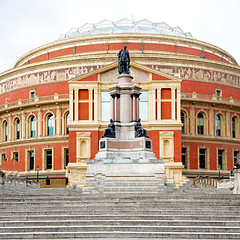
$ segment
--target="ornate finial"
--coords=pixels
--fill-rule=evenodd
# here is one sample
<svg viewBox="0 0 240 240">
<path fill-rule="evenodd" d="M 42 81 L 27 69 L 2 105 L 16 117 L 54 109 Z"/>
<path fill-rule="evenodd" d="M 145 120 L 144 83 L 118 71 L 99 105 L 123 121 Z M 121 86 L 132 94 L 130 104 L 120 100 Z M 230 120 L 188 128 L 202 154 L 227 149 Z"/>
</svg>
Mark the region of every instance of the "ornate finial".
<svg viewBox="0 0 240 240">
<path fill-rule="evenodd" d="M 125 44 L 124 49 L 120 50 L 118 54 L 118 68 L 119 74 L 130 74 L 129 67 L 130 69 L 130 58 L 128 50 L 126 50 L 127 46 Z"/>
</svg>

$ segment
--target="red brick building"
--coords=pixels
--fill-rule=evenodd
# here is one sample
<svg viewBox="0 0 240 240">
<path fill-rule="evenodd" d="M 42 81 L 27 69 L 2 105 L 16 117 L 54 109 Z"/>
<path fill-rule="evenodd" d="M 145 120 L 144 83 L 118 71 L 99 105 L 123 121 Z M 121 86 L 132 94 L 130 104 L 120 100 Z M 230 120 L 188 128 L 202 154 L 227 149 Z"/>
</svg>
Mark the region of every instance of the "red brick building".
<svg viewBox="0 0 240 240">
<path fill-rule="evenodd" d="M 115 84 L 117 53 L 125 44 L 130 53 L 132 65 L 131 69 L 134 80 L 142 89 L 142 98 L 140 98 L 140 115 L 143 125 L 147 130 L 153 142 L 153 150 L 158 158 L 171 159 L 175 162 L 183 162 L 184 167 L 183 172 L 186 176 L 194 176 L 198 175 L 217 176 L 220 170 L 222 175 L 227 175 L 239 158 L 240 128 L 239 130 L 240 104 L 239 90 L 240 82 L 240 68 L 235 59 L 228 53 L 219 47 L 192 38 L 191 33 L 184 33 L 179 27 L 173 28 L 164 23 L 152 23 L 146 20 L 136 22 L 124 19 L 115 23 L 105 20 L 97 24 L 86 24 L 78 29 L 72 29 L 68 34 L 61 36 L 60 40 L 44 45 L 30 51 L 20 58 L 13 68 L 0 74 L 0 118 L 1 124 L 0 141 L 0 165 L 8 174 L 13 175 L 17 174 L 22 177 L 36 178 L 38 165 L 40 179 L 51 178 L 50 185 L 65 185 L 66 173 L 66 165 L 70 162 L 74 162 L 94 157 L 98 150 L 98 142 L 110 116 L 108 88 Z M 173 145 L 173 154 L 162 153 L 170 151 L 172 145 L 161 145 L 162 131 L 170 131 Z M 74 89 L 78 89 L 77 96 Z M 80 146 L 76 144 L 78 138 Z M 43 179 L 42 185 L 46 184 Z M 78 115 L 76 119 L 76 109 Z M 91 134 L 81 134 L 86 132 Z"/>
</svg>

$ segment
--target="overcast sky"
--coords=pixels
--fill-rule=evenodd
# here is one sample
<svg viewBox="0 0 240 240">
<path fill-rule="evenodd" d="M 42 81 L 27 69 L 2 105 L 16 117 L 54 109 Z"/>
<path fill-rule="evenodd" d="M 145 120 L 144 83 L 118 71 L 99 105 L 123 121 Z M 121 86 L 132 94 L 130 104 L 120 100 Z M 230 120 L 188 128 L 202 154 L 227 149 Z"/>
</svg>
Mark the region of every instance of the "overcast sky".
<svg viewBox="0 0 240 240">
<path fill-rule="evenodd" d="M 86 23 L 96 23 L 105 19 L 115 21 L 125 18 L 138 20 L 147 19 L 153 22 L 165 22 L 172 27 L 179 26 L 185 32 L 190 32 L 194 38 L 213 44 L 229 52 L 237 61 L 240 65 L 240 0 L 137 0 L 123 0 L 119 1 L 111 0 L 0 0 L 0 73 L 13 67 L 17 60 L 24 54 L 32 49 L 47 43 L 57 40 L 62 33 L 66 33 L 72 28 L 79 27 Z"/>
</svg>

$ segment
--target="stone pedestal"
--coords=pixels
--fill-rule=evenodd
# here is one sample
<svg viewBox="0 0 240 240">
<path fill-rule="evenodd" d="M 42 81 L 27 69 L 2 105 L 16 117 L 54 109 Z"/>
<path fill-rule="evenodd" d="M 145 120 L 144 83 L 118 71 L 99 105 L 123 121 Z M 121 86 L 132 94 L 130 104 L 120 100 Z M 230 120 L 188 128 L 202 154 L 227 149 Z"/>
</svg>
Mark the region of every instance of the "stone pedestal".
<svg viewBox="0 0 240 240">
<path fill-rule="evenodd" d="M 80 162 L 82 163 L 77 162 L 79 163 L 69 163 L 66 170 L 66 177 L 68 178 L 68 182 L 69 182 L 67 187 L 74 188 L 83 188 L 85 180 L 85 174 L 87 169 L 87 165 L 86 162 Z"/>
<path fill-rule="evenodd" d="M 165 181 L 164 176 L 165 172 L 163 160 L 135 159 L 128 159 L 121 158 L 117 159 L 100 159 L 88 160 L 87 163 L 88 167 L 86 175 L 86 179 L 83 190 L 83 193 L 87 194 L 104 193 L 118 193 L 122 192 L 127 193 L 158 193 L 163 189 Z"/>
<path fill-rule="evenodd" d="M 118 76 L 119 84 L 109 89 L 112 100 L 112 120 L 108 128 L 99 142 L 99 151 L 96 155 L 94 160 L 87 160 L 87 166 L 86 179 L 82 193 L 109 193 L 126 192 L 130 193 L 143 192 L 152 192 L 157 193 L 164 187 L 165 179 L 164 177 L 165 169 L 163 160 L 157 159 L 152 151 L 152 144 L 151 140 L 147 135 L 147 131 L 142 128 L 139 120 L 139 98 L 141 88 L 132 84 L 132 76 L 125 74 Z"/>
<path fill-rule="evenodd" d="M 236 169 L 232 172 L 234 172 L 234 183 L 233 194 L 240 194 L 240 169 Z"/>
</svg>

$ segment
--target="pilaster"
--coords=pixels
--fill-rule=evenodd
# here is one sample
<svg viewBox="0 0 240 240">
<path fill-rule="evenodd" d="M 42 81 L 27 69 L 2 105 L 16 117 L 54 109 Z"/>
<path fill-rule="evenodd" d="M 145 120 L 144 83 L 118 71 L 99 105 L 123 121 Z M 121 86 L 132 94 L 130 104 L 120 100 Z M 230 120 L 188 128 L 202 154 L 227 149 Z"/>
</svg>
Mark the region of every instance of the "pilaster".
<svg viewBox="0 0 240 240">
<path fill-rule="evenodd" d="M 176 105 L 175 98 L 175 88 L 171 88 L 171 99 L 172 113 L 172 120 L 176 119 L 175 118 L 175 103 Z"/>
</svg>

